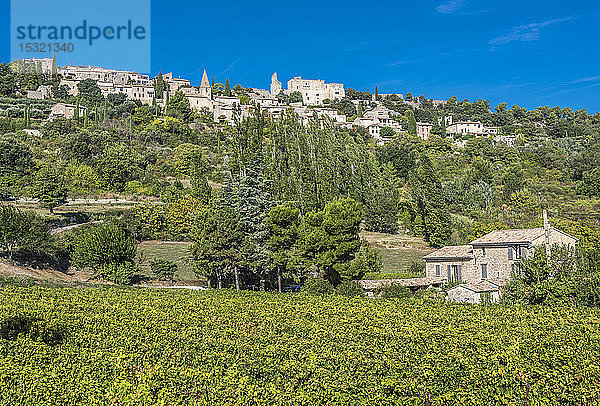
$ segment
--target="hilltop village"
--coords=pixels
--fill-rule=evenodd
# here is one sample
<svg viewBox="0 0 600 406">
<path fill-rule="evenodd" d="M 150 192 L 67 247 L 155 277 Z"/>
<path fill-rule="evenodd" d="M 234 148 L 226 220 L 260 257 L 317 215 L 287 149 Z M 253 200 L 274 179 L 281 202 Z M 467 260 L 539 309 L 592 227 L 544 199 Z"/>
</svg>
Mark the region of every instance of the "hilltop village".
<svg viewBox="0 0 600 406">
<path fill-rule="evenodd" d="M 470 302 L 497 301 L 525 259 L 550 252 L 555 245 L 568 247 L 569 253 L 579 246 L 595 246 L 600 239 L 596 218 L 582 215 L 600 209 L 600 170 L 597 156 L 600 115 L 545 105 L 532 110 L 500 103 L 492 110 L 488 100 L 432 100 L 420 95 L 358 91 L 342 84 L 296 76 L 284 82 L 273 72 L 268 90 L 215 82 L 205 69 L 198 84 L 169 72 L 152 77 L 135 72 L 90 66 L 57 66 L 55 58 L 19 60 L 0 65 L 0 149 L 0 195 L 7 201 L 29 210 L 15 214 L 6 208 L 7 221 L 18 215 L 47 232 L 50 227 L 59 236 L 43 249 L 32 251 L 27 242 L 17 243 L 24 263 L 41 261 L 57 268 L 76 269 L 119 284 L 131 284 L 143 272 L 146 277 L 191 280 L 213 287 L 274 290 L 299 289 L 308 279 L 322 279 L 339 289 L 360 287 L 360 294 L 379 296 L 399 285 L 416 295 L 430 287 L 445 289 L 448 298 Z M 70 238 L 95 241 L 95 232 L 118 232 L 132 240 L 126 258 L 87 260 L 89 246 L 74 246 Z M 104 205 L 112 199 L 123 202 L 118 210 Z M 15 256 L 13 243 L 4 248 L 4 256 Z M 68 206 L 84 201 L 75 215 Z M 35 221 L 26 216 L 49 209 Z M 149 260 L 144 255 L 149 245 L 154 251 Z M 546 213 L 543 228 L 539 214 Z M 565 212 L 577 217 L 565 219 Z"/>
<path fill-rule="evenodd" d="M 314 116 L 327 117 L 339 127 L 349 129 L 362 129 L 380 145 L 390 142 L 395 133 L 408 130 L 400 118 L 398 112 L 387 107 L 383 100 L 402 101 L 415 109 L 426 102 L 436 106 L 444 104 L 445 100 L 428 100 L 421 96 L 417 98 L 409 95 L 360 92 L 350 89 L 346 92 L 343 83 L 328 83 L 319 79 L 308 79 L 298 76 L 288 80 L 285 89 L 276 72 L 272 74 L 270 89 L 245 88 L 238 84 L 230 89 L 228 80 L 225 85 L 211 81 L 205 69 L 200 85 L 193 85 L 190 80 L 176 76 L 171 72 L 151 78 L 139 73 L 92 66 L 56 66 L 55 59 L 31 59 L 12 62 L 16 71 L 37 71 L 47 76 L 56 76 L 60 80 L 57 88 L 73 97 L 79 96 L 79 84 L 86 80 L 94 80 L 103 96 L 122 94 L 129 100 L 165 108 L 169 100 L 179 92 L 186 98 L 192 110 L 209 117 L 216 123 L 234 124 L 236 119 L 241 120 L 252 115 L 258 106 L 263 114 L 276 119 L 290 109 L 300 117 L 305 124 Z M 494 136 L 496 141 L 513 144 L 514 138 L 501 135 L 500 127 L 487 125 L 478 121 L 454 121 L 452 116 L 446 116 L 443 123 L 414 122 L 416 133 L 423 141 L 429 139 L 433 127 L 443 125 L 447 135 L 458 135 L 457 145 L 465 145 L 460 139 L 463 135 L 477 136 Z M 59 103 L 52 108 L 49 119 L 72 118 L 76 108 L 75 104 Z M 27 91 L 26 98 L 45 99 L 53 96 L 51 86 L 41 85 L 37 89 Z M 350 108 L 355 114 L 348 114 L 338 103 L 349 100 L 353 104 Z M 87 107 L 79 105 L 77 114 L 83 116 Z"/>
</svg>

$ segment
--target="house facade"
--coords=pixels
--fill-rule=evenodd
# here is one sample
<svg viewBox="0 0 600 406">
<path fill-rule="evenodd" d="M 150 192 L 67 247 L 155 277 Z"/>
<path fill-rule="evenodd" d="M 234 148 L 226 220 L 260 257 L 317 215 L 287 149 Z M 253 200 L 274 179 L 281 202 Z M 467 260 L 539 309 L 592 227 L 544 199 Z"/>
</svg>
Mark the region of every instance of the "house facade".
<svg viewBox="0 0 600 406">
<path fill-rule="evenodd" d="M 426 276 L 431 277 L 441 277 L 450 282 L 477 284 L 486 281 L 507 281 L 522 258 L 532 255 L 536 248 L 545 244 L 556 245 L 575 246 L 577 239 L 557 229 L 550 227 L 546 230 L 541 227 L 529 229 L 497 230 L 487 234 L 473 241 L 469 245 L 444 247 L 424 257 L 426 265 Z"/>
<path fill-rule="evenodd" d="M 427 140 L 430 138 L 433 125 L 429 123 L 417 122 L 416 124 L 417 136 L 423 140 Z"/>
<path fill-rule="evenodd" d="M 463 121 L 451 123 L 446 127 L 446 133 L 454 135 L 498 135 L 500 132 L 500 128 L 498 127 L 487 126 L 481 122 Z"/>
<path fill-rule="evenodd" d="M 49 116 L 49 120 L 54 120 L 60 118 L 70 119 L 74 118 L 77 107 L 78 106 L 70 104 L 62 103 L 56 103 L 52 108 Z M 79 117 L 83 117 L 87 108 L 83 106 L 79 106 Z"/>
</svg>

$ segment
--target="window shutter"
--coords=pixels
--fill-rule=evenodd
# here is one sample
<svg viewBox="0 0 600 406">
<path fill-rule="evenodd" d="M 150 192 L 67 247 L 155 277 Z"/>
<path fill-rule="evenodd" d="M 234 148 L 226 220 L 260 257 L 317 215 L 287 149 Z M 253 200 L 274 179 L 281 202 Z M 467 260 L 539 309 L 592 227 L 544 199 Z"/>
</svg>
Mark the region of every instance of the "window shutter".
<svg viewBox="0 0 600 406">
<path fill-rule="evenodd" d="M 481 267 L 482 279 L 487 279 L 488 276 L 487 271 L 487 264 L 482 264 Z"/>
<path fill-rule="evenodd" d="M 441 272 L 440 265 L 436 265 L 435 268 L 435 274 L 438 278 L 441 274 Z"/>
<path fill-rule="evenodd" d="M 511 260 L 513 259 L 513 249 L 512 247 L 508 247 L 508 259 Z"/>
<path fill-rule="evenodd" d="M 452 272 L 451 267 L 449 264 L 447 267 L 447 275 L 448 281 L 451 281 L 452 279 Z"/>
</svg>

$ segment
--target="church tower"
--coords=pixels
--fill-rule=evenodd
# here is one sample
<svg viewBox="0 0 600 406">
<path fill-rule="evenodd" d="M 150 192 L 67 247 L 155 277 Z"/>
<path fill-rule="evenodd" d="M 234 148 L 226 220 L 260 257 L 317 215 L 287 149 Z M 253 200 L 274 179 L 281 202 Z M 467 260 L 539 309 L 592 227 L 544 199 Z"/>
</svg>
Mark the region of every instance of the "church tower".
<svg viewBox="0 0 600 406">
<path fill-rule="evenodd" d="M 204 70 L 204 71 L 200 87 L 200 94 L 202 97 L 206 97 L 210 99 L 212 98 L 212 90 L 207 74 L 206 70 Z"/>
<path fill-rule="evenodd" d="M 279 80 L 278 82 L 277 74 L 276 72 L 272 75 L 271 80 L 271 87 L 270 85 L 271 96 L 275 97 L 279 95 L 279 94 L 282 90 L 282 84 Z"/>
</svg>

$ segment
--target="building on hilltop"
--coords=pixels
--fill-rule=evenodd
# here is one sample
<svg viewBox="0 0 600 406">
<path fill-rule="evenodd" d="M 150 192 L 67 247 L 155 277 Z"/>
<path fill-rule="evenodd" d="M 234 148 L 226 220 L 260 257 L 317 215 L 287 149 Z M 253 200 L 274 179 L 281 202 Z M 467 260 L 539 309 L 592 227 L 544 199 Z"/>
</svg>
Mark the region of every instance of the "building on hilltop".
<svg viewBox="0 0 600 406">
<path fill-rule="evenodd" d="M 281 93 L 282 89 L 282 83 L 278 80 L 276 71 L 272 76 L 271 79 L 270 92 L 271 96 L 276 97 Z"/>
<path fill-rule="evenodd" d="M 450 135 L 498 135 L 500 132 L 500 127 L 491 126 L 487 126 L 480 122 L 467 121 L 463 121 L 453 122 L 451 116 L 445 118 L 447 127 L 446 128 L 446 133 Z"/>
<path fill-rule="evenodd" d="M 182 88 L 187 88 L 191 87 L 191 83 L 189 80 L 180 78 L 174 78 L 172 72 L 163 75 L 164 82 L 168 84 L 170 95 L 174 95 L 176 92 Z"/>
<path fill-rule="evenodd" d="M 287 82 L 287 88 L 286 93 L 298 92 L 302 94 L 303 104 L 308 105 L 321 105 L 323 101 L 327 99 L 332 100 L 340 99 L 345 96 L 344 85 L 340 83 L 326 83 L 322 80 L 303 79 L 299 76 L 291 79 Z"/>
</svg>

